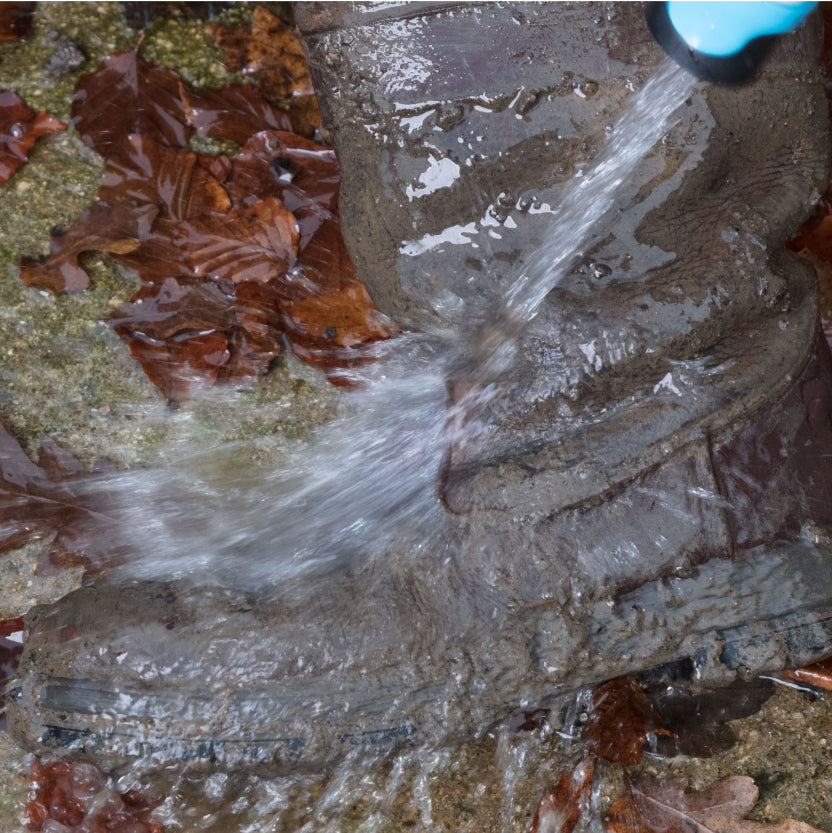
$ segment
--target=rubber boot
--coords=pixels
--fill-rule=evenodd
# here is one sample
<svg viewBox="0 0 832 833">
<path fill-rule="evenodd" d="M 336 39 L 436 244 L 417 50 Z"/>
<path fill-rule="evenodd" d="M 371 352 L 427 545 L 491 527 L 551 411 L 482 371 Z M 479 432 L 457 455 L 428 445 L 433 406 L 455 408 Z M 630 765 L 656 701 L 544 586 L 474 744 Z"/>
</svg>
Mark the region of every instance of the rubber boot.
<svg viewBox="0 0 832 833">
<path fill-rule="evenodd" d="M 165 584 L 88 588 L 27 618 L 26 652 L 8 698 L 9 731 L 27 746 L 56 745 L 112 768 L 136 758 L 274 769 L 321 765 L 357 747 L 376 751 L 414 742 L 432 745 L 475 734 L 519 709 L 556 704 L 582 685 L 671 662 L 687 663 L 702 684 L 728 683 L 740 676 L 806 662 L 827 651 L 832 630 L 832 477 L 832 361 L 818 329 L 815 276 L 783 247 L 826 182 L 828 150 L 826 105 L 818 74 L 819 30 L 813 22 L 773 47 L 757 80 L 741 90 L 697 85 L 680 111 L 681 121 L 643 160 L 619 195 L 612 227 L 592 240 L 517 341 L 516 359 L 483 417 L 495 428 L 481 443 L 450 449 L 436 488 L 444 507 L 442 552 L 416 560 L 393 551 L 384 562 L 353 563 L 264 602 L 257 594 Z M 308 4 L 297 7 L 322 108 L 342 165 L 342 212 L 351 255 L 380 307 L 407 328 L 457 331 L 460 339 L 477 337 L 466 325 L 498 304 L 503 289 L 546 240 L 549 214 L 607 139 L 607 129 L 664 61 L 637 4 Z M 450 384 L 449 406 L 461 388 Z"/>
</svg>

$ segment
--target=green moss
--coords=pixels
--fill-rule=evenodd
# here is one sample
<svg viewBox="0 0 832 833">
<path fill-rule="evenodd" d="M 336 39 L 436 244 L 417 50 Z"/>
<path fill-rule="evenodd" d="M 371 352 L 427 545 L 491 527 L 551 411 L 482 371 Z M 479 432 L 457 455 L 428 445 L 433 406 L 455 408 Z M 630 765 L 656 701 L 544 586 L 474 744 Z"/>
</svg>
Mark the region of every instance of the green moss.
<svg viewBox="0 0 832 833">
<path fill-rule="evenodd" d="M 244 80 L 242 74 L 229 72 L 223 62 L 223 53 L 206 33 L 204 21 L 184 19 L 180 16 L 157 22 L 150 28 L 141 49 L 142 57 L 175 70 L 187 81 L 197 87 L 206 86 L 213 87 Z"/>
<path fill-rule="evenodd" d="M 35 22 L 35 36 L 41 39 L 53 30 L 64 34 L 77 44 L 88 59 L 82 72 L 89 72 L 111 53 L 130 49 L 136 46 L 140 34 L 126 24 L 119 4 L 114 2 L 87 3 L 83 2 L 46 2 L 38 4 Z"/>
<path fill-rule="evenodd" d="M 39 140 L 30 154 L 30 162 L 16 173 L 12 179 L 0 189 L 0 247 L 14 260 L 21 256 L 38 256 L 49 252 L 49 236 L 53 226 L 69 226 L 95 198 L 103 168 L 103 161 L 84 145 L 77 133 L 70 127 L 67 131 Z M 7 303 L 9 290 L 15 292 L 4 279 L 0 284 L 0 303 Z"/>
</svg>

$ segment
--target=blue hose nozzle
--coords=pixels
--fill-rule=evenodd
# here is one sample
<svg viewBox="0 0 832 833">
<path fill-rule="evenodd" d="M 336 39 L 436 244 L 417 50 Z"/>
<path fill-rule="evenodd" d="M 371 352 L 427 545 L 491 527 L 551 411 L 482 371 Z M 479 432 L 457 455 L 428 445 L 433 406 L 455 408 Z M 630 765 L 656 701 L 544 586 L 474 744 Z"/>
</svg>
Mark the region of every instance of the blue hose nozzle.
<svg viewBox="0 0 832 833">
<path fill-rule="evenodd" d="M 651 32 L 659 43 L 675 61 L 702 79 L 719 83 L 739 83 L 752 77 L 762 61 L 774 37 L 797 28 L 816 6 L 818 2 L 777 2 L 770 0 L 761 2 L 728 0 L 668 0 L 647 3 L 647 19 Z"/>
</svg>

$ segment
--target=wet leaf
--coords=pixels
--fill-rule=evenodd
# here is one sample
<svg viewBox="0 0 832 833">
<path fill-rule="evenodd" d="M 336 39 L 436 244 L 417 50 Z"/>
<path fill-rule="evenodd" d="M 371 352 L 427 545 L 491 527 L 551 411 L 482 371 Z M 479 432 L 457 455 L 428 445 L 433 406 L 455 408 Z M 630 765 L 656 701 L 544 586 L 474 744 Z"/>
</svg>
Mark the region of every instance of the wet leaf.
<svg viewBox="0 0 832 833">
<path fill-rule="evenodd" d="M 29 152 L 38 138 L 66 129 L 65 123 L 44 113 L 36 113 L 16 93 L 9 91 L 0 91 L 0 166 L 0 184 L 5 183 L 18 170 L 26 164 Z"/>
<path fill-rule="evenodd" d="M 32 34 L 34 14 L 36 6 L 35 2 L 2 2 L 0 6 L 0 42 L 10 42 L 27 39 Z"/>
<path fill-rule="evenodd" d="M 377 310 L 363 286 L 357 278 L 343 238 L 338 212 L 340 180 L 337 163 L 333 150 L 289 133 L 278 131 L 264 131 L 253 136 L 234 161 L 233 171 L 227 187 L 235 202 L 246 202 L 254 189 L 277 196 L 298 219 L 300 233 L 298 262 L 292 276 L 291 291 L 293 296 L 287 307 L 289 335 L 297 355 L 326 369 L 352 366 L 360 356 L 339 349 L 390 337 L 396 329 L 391 321 Z"/>
<path fill-rule="evenodd" d="M 225 61 L 229 69 L 253 75 L 262 91 L 268 98 L 281 99 L 313 94 L 311 80 L 299 36 L 293 28 L 287 26 L 262 6 L 256 6 L 248 29 L 208 24 L 207 31 L 226 54 Z"/>
<path fill-rule="evenodd" d="M 116 331 L 128 344 L 131 355 L 140 363 L 148 377 L 170 402 L 182 402 L 217 381 L 221 368 L 230 361 L 228 332 L 234 327 L 234 297 L 224 294 L 219 286 L 211 284 L 187 284 L 184 280 L 171 277 L 156 285 L 148 283 L 134 298 L 132 302 L 121 308 L 113 320 Z"/>
<path fill-rule="evenodd" d="M 57 294 L 74 294 L 86 289 L 89 284 L 89 277 L 79 263 L 79 257 L 85 252 L 93 250 L 126 253 L 138 247 L 141 233 L 146 234 L 153 216 L 159 211 L 153 204 L 139 207 L 128 205 L 111 206 L 103 202 L 96 202 L 86 210 L 82 216 L 66 230 L 54 228 L 50 240 L 50 251 L 47 256 L 39 258 L 22 258 L 21 263 L 21 279 L 25 284 L 49 290 Z"/>
<path fill-rule="evenodd" d="M 22 616 L 9 619 L 0 620 L 0 637 L 7 637 L 23 631 L 24 626 L 24 621 Z"/>
<path fill-rule="evenodd" d="M 352 276 L 347 274 L 344 285 L 327 293 L 288 304 L 288 313 L 293 322 L 289 333 L 292 340 L 299 348 L 307 347 L 313 350 L 317 347 L 326 350 L 332 345 L 351 347 L 374 340 L 389 338 L 392 332 L 391 323 L 387 317 L 378 312 L 365 288 L 359 282 L 348 280 Z M 321 363 L 325 364 L 326 360 L 322 358 Z"/>
<path fill-rule="evenodd" d="M 185 107 L 180 94 L 180 78 L 176 73 L 139 57 L 135 49 L 107 57 L 94 72 L 81 78 L 76 86 L 72 107 L 73 122 L 86 143 L 105 158 L 130 134 L 140 134 L 168 147 L 181 148 L 186 146 L 192 131 L 185 114 Z"/>
<path fill-rule="evenodd" d="M 36 541 L 55 536 L 36 567 L 39 574 L 47 573 L 58 567 L 85 566 L 88 575 L 94 575 L 101 565 L 100 554 L 87 549 L 88 543 L 94 539 L 94 532 L 109 520 L 103 512 L 82 502 L 76 484 L 87 476 L 83 467 L 72 455 L 47 438 L 40 445 L 37 463 L 31 461 L 0 419 L 0 553 Z M 97 471 L 109 470 L 108 463 L 99 463 Z"/>
<path fill-rule="evenodd" d="M 583 761 L 571 772 L 562 775 L 556 787 L 544 796 L 540 802 L 533 820 L 530 833 L 572 833 L 590 804 L 592 781 L 594 770 L 594 758 L 588 758 Z"/>
<path fill-rule="evenodd" d="M 234 160 L 233 171 L 227 186 L 234 203 L 249 201 L 253 196 L 277 196 L 297 216 L 301 228 L 301 248 L 305 248 L 309 241 L 325 221 L 338 219 L 338 202 L 340 191 L 340 175 L 336 156 L 333 149 L 284 131 L 262 131 L 252 136 Z"/>
<path fill-rule="evenodd" d="M 322 126 L 322 119 L 316 95 L 294 97 L 290 102 L 288 112 L 291 122 L 293 132 L 307 138 L 315 138 L 327 144 L 331 144 L 331 139 L 328 132 Z"/>
<path fill-rule="evenodd" d="M 643 753 L 643 748 L 650 735 L 661 734 L 673 736 L 662 724 L 658 711 L 635 680 L 627 677 L 618 677 L 603 684 L 595 690 L 586 731 L 586 738 L 597 755 L 611 762 L 629 766 L 639 763 Z"/>
<path fill-rule="evenodd" d="M 195 93 L 183 84 L 181 92 L 187 118 L 201 135 L 211 138 L 229 140 L 243 146 L 254 134 L 264 130 L 292 131 L 292 122 L 287 111 L 269 102 L 251 84 L 233 84 L 217 89 L 203 89 Z"/>
<path fill-rule="evenodd" d="M 59 526 L 73 521 L 84 511 L 75 501 L 73 493 L 66 486 L 50 476 L 48 471 L 35 463 L 28 457 L 4 424 L 0 420 L 0 552 L 44 537 Z"/>
<path fill-rule="evenodd" d="M 184 149 L 168 148 L 145 136 L 129 135 L 115 148 L 105 167 L 97 196 L 98 200 L 112 206 L 132 205 L 140 209 L 145 206 L 155 206 L 158 210 L 150 216 L 151 223 L 156 216 L 180 221 L 215 212 L 219 213 L 228 210 L 231 204 L 228 195 L 216 177 L 213 159 Z M 148 237 L 149 225 L 141 228 L 140 239 Z"/>
<path fill-rule="evenodd" d="M 122 258 L 124 263 L 137 271 L 145 282 L 157 283 L 171 276 L 180 276 L 203 280 L 229 280 L 235 283 L 250 281 L 266 282 L 285 273 L 295 265 L 298 241 L 298 225 L 296 219 L 280 201 L 270 197 L 244 207 L 231 209 L 223 213 L 209 213 L 180 222 L 163 218 L 157 220 L 150 235 L 139 247 Z"/>
<path fill-rule="evenodd" d="M 153 222 L 157 217 L 182 220 L 198 215 L 227 209 L 230 205 L 228 195 L 216 179 L 205 167 L 206 162 L 196 154 L 186 150 L 166 148 L 145 137 L 129 135 L 112 154 L 105 166 L 96 202 L 66 230 L 56 229 L 51 236 L 49 256 L 40 259 L 26 258 L 21 261 L 21 279 L 24 283 L 60 293 L 72 294 L 87 289 L 89 279 L 77 260 L 83 252 L 95 250 L 125 255 L 137 249 L 143 241 L 150 239 Z"/>
<path fill-rule="evenodd" d="M 394 325 L 378 311 L 357 279 L 344 242 L 338 214 L 339 174 L 334 151 L 279 128 L 289 124 L 284 111 L 270 104 L 249 84 L 195 93 L 170 71 L 163 71 L 131 52 L 113 56 L 79 85 L 73 111 L 79 128 L 107 159 L 95 204 L 67 229 L 53 232 L 48 257 L 22 261 L 22 281 L 57 292 L 79 292 L 89 284 L 78 257 L 90 249 L 109 251 L 141 278 L 142 289 L 113 316 L 113 325 L 148 376 L 170 402 L 180 402 L 220 380 L 248 387 L 265 373 L 288 337 L 297 355 L 334 373 L 368 360 L 360 345 L 391 336 Z M 188 133 L 172 129 L 187 120 L 203 134 L 245 143 L 236 159 L 212 157 L 172 146 L 185 141 Z M 106 95 L 106 81 L 113 83 L 125 116 L 96 103 L 94 96 Z M 160 104 L 148 106 L 159 87 Z M 259 13 L 258 21 L 268 28 L 273 24 Z M 121 118 L 126 121 L 126 129 L 111 124 Z M 180 104 L 172 103 L 174 85 Z"/>
<path fill-rule="evenodd" d="M 612 804 L 605 825 L 610 833 L 822 833 L 809 825 L 790 819 L 775 825 L 750 821 L 745 818 L 757 802 L 758 790 L 751 778 L 743 776 L 734 776 L 717 781 L 706 790 L 694 791 L 687 789 L 685 781 L 677 780 L 658 782 L 644 777 Z"/>
<path fill-rule="evenodd" d="M 29 798 L 27 810 L 30 831 L 60 830 L 64 833 L 162 833 L 164 829 L 161 822 L 152 819 L 153 806 L 135 789 L 121 794 L 116 788 L 114 781 L 91 764 L 54 761 L 43 763 L 36 758 L 31 765 Z"/>
<path fill-rule="evenodd" d="M 829 691 L 832 691 L 832 656 L 798 669 L 782 671 L 782 675 L 788 679 L 813 686 L 813 687 Z"/>
</svg>

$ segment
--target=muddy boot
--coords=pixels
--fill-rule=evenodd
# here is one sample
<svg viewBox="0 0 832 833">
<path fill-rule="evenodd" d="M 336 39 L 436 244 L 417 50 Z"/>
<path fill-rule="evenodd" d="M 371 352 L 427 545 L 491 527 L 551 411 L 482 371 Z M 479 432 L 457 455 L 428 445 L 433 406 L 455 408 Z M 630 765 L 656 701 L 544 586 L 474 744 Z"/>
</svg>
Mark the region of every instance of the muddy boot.
<svg viewBox="0 0 832 833">
<path fill-rule="evenodd" d="M 816 67 L 819 45 L 817 20 L 773 48 L 758 80 L 739 90 L 691 84 L 673 126 L 615 192 L 612 209 L 585 242 L 552 240 L 553 221 L 579 175 L 590 176 L 612 125 L 664 63 L 636 4 L 418 5 L 301 4 L 299 12 L 323 109 L 342 164 L 344 225 L 355 262 L 381 308 L 407 326 L 465 342 L 447 368 L 449 409 L 479 386 L 494 392 L 476 418 L 492 428 L 448 449 L 437 488 L 442 513 L 424 522 L 441 542 L 427 552 L 403 551 L 331 567 L 310 581 L 298 576 L 272 594 L 154 582 L 84 589 L 29 616 L 24 658 L 8 699 L 9 728 L 23 744 L 62 746 L 113 767 L 136 757 L 275 769 L 321 764 L 353 749 L 439 743 L 476 733 L 520 708 L 554 704 L 581 685 L 674 661 L 688 664 L 704 682 L 723 683 L 749 673 L 801 663 L 827 651 L 832 628 L 832 477 L 832 361 L 818 329 L 814 275 L 782 248 L 825 183 L 828 151 L 825 102 Z M 581 251 L 521 328 L 505 295 L 530 266 L 578 243 Z M 483 373 L 494 331 L 508 347 L 504 364 Z"/>
<path fill-rule="evenodd" d="M 732 625 L 766 629 L 759 621 L 827 604 L 800 579 L 794 594 L 768 579 L 741 583 L 786 547 L 809 547 L 819 576 L 828 568 L 827 528 L 832 522 L 832 372 L 828 346 L 819 331 L 814 271 L 783 248 L 826 183 L 829 145 L 827 109 L 818 79 L 819 19 L 774 43 L 753 83 L 738 88 L 696 83 L 673 117 L 677 122 L 616 188 L 612 209 L 583 241 L 551 238 L 567 226 L 557 215 L 614 131 L 615 123 L 666 64 L 637 4 L 539 4 L 444 6 L 417 3 L 389 9 L 307 3 L 299 9 L 316 88 L 343 167 L 342 211 L 350 249 L 364 281 L 383 310 L 416 328 L 453 327 L 477 340 L 484 332 L 467 324 L 505 299 L 516 282 L 571 245 L 580 250 L 515 342 L 515 357 L 481 418 L 493 429 L 482 441 L 451 449 L 440 486 L 445 505 L 465 529 L 456 557 L 465 570 L 489 575 L 518 604 L 551 605 L 582 634 L 595 627 L 601 657 L 590 661 L 603 673 L 621 669 L 611 657 L 629 627 L 634 666 L 666 659 L 687 636 L 715 625 L 714 599 L 741 596 Z M 761 635 L 760 657 L 724 649 L 723 660 L 753 669 L 797 660 Z M 661 623 L 671 630 L 653 641 L 640 633 Z M 688 612 L 678 620 L 661 610 L 680 601 Z M 606 604 L 615 624 L 590 624 Z M 569 669 L 569 648 L 552 663 Z M 820 626 L 816 650 L 825 650 L 825 627 Z"/>
</svg>

